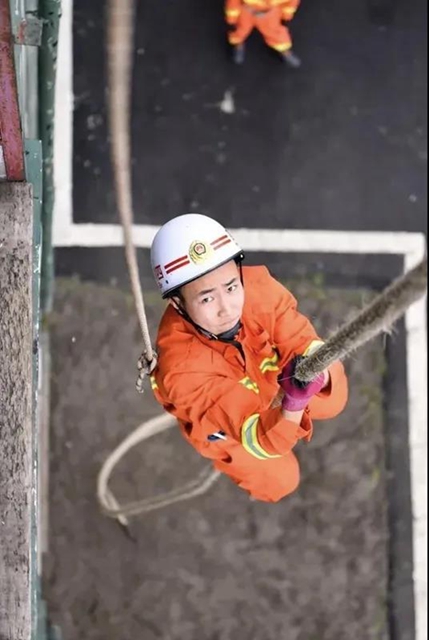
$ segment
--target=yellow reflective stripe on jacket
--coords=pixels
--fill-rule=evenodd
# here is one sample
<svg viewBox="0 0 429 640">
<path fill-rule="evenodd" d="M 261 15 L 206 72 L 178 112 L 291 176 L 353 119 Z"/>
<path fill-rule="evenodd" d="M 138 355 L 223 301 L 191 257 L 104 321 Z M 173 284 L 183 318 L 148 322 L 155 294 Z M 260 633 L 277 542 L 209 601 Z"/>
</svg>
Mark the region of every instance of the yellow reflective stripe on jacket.
<svg viewBox="0 0 429 640">
<path fill-rule="evenodd" d="M 308 356 L 318 349 L 323 345 L 324 345 L 324 342 L 319 340 L 315 340 L 311 342 L 302 355 L 304 356 Z"/>
<path fill-rule="evenodd" d="M 258 385 L 254 382 L 247 376 L 242 379 L 238 382 L 248 389 L 256 393 L 257 394 L 259 394 L 259 389 Z"/>
<path fill-rule="evenodd" d="M 158 386 L 155 378 L 152 374 L 150 377 L 150 381 L 152 390 L 157 390 L 158 388 Z"/>
<path fill-rule="evenodd" d="M 279 360 L 279 356 L 277 352 L 275 351 L 273 355 L 273 356 L 264 359 L 259 366 L 260 370 L 264 373 L 268 371 L 278 371 L 279 369 L 278 365 L 277 364 Z"/>
<path fill-rule="evenodd" d="M 259 414 L 253 414 L 244 422 L 241 433 L 241 440 L 243 446 L 249 454 L 261 460 L 264 460 L 282 457 L 279 455 L 270 454 L 263 449 L 259 443 L 257 437 L 257 426 L 259 418 Z"/>
<path fill-rule="evenodd" d="M 227 10 L 225 13 L 227 17 L 237 17 L 240 15 L 240 11 L 238 10 Z"/>
</svg>

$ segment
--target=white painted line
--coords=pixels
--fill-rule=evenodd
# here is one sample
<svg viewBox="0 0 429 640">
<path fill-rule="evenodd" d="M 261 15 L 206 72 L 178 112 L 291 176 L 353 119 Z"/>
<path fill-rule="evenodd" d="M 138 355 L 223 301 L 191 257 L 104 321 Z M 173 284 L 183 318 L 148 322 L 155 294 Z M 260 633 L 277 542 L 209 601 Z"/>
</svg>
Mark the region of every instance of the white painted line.
<svg viewBox="0 0 429 640">
<path fill-rule="evenodd" d="M 416 628 L 416 640 L 426 640 L 428 624 L 427 615 L 427 579 L 428 573 L 427 550 L 427 501 L 428 497 L 427 484 L 428 480 L 427 467 L 427 440 L 428 418 L 427 393 L 427 323 L 426 300 L 420 300 L 407 310 L 405 319 L 407 340 L 406 344 L 408 403 L 409 437 L 412 507 L 413 519 L 413 548 L 414 564 L 413 568 Z M 423 258 L 424 250 L 420 254 L 416 252 L 405 255 L 404 264 L 406 272 L 414 266 Z"/>
<path fill-rule="evenodd" d="M 426 307 L 424 301 L 419 301 L 407 311 L 405 321 L 406 326 L 409 439 L 413 524 L 414 588 L 416 627 L 416 640 L 427 640 L 427 356 Z M 92 224 L 74 224 L 72 212 L 72 131 L 73 98 L 72 85 L 72 0 L 63 0 L 58 53 L 54 148 L 56 200 L 53 221 L 53 244 L 57 247 L 123 247 L 122 231 L 119 225 Z M 302 230 L 230 229 L 233 235 L 245 251 L 306 253 L 399 255 L 404 257 L 404 267 L 407 272 L 422 259 L 426 251 L 426 241 L 423 234 L 402 232 L 378 232 Z M 133 229 L 134 240 L 137 247 L 148 248 L 159 226 L 135 225 Z"/>
<path fill-rule="evenodd" d="M 72 28 L 73 4 L 72 0 L 63 0 L 61 4 L 62 15 L 60 19 L 55 97 L 54 148 L 54 177 L 55 199 L 53 218 L 53 242 L 60 237 L 67 237 L 69 227 L 73 226 L 72 211 L 72 196 L 73 118 L 74 99 L 73 94 L 73 59 Z"/>
<path fill-rule="evenodd" d="M 413 255 L 419 255 L 424 251 L 425 243 L 424 235 L 419 233 L 399 232 L 336 231 L 314 230 L 255 229 L 228 229 L 245 251 L 321 253 Z M 122 228 L 118 225 L 86 223 L 72 224 L 59 207 L 55 213 L 63 220 L 57 221 L 54 243 L 56 247 L 76 246 L 87 247 L 118 247 L 123 246 Z M 133 239 L 136 247 L 149 248 L 153 238 L 159 227 L 154 225 L 133 225 Z"/>
</svg>

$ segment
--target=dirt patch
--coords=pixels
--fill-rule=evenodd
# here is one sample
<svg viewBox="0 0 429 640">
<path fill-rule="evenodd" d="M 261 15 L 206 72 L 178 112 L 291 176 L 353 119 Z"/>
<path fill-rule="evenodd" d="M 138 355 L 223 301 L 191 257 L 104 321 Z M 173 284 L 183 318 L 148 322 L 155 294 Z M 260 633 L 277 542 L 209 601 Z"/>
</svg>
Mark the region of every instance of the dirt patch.
<svg viewBox="0 0 429 640">
<path fill-rule="evenodd" d="M 53 621 L 61 626 L 64 640 L 357 640 L 385 640 L 387 636 L 387 506 L 383 431 L 382 386 L 385 364 L 382 340 L 373 342 L 347 362 L 351 391 L 348 408 L 337 420 L 317 423 L 312 443 L 296 447 L 302 470 L 302 484 L 295 494 L 276 505 L 255 502 L 223 476 L 206 495 L 133 520 L 131 541 L 117 523 L 102 516 L 95 498 L 96 477 L 101 464 L 113 448 L 140 423 L 160 411 L 148 390 L 142 397 L 134 391 L 135 365 L 141 345 L 131 297 L 119 289 L 71 280 L 57 281 L 54 313 L 49 319 L 52 341 L 52 387 L 50 481 L 50 547 L 46 565 L 46 596 Z M 117 497 L 128 500 L 159 493 L 193 477 L 205 464 L 173 428 L 134 450 L 118 468 L 113 484 Z M 304 311 L 323 334 L 343 322 L 349 311 L 370 296 L 370 292 L 325 290 L 320 282 L 301 281 L 290 284 Z M 147 295 L 152 336 L 162 309 L 156 291 Z"/>
</svg>

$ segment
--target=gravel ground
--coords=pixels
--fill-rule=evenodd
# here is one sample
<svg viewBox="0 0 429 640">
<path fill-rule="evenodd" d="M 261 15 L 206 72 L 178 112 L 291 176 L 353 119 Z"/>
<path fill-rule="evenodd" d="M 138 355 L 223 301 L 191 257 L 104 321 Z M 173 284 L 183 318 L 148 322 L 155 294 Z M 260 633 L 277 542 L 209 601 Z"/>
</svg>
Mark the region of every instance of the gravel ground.
<svg viewBox="0 0 429 640">
<path fill-rule="evenodd" d="M 142 397 L 134 391 L 135 365 L 141 346 L 131 297 L 120 289 L 70 279 L 57 281 L 55 308 L 49 320 L 52 344 L 52 378 L 50 468 L 50 541 L 45 566 L 45 592 L 52 620 L 61 627 L 64 640 L 387 640 L 386 613 L 388 536 L 382 386 L 385 364 L 382 340 L 373 342 L 346 362 L 352 391 L 347 409 L 338 419 L 316 425 L 313 442 L 296 447 L 302 470 L 302 484 L 296 493 L 276 505 L 255 502 L 224 477 L 204 496 L 131 520 L 130 539 L 119 525 L 101 514 L 95 498 L 96 475 L 109 452 L 137 425 L 160 411 L 148 390 Z M 117 469 L 111 485 L 120 501 L 158 494 L 194 476 L 205 465 L 174 428 L 137 447 Z M 312 318 L 322 335 L 337 326 L 350 311 L 372 295 L 367 291 L 324 290 L 320 282 L 304 280 L 289 285 L 301 303 L 301 310 Z M 156 292 L 148 292 L 147 298 L 152 335 L 162 309 Z"/>
</svg>

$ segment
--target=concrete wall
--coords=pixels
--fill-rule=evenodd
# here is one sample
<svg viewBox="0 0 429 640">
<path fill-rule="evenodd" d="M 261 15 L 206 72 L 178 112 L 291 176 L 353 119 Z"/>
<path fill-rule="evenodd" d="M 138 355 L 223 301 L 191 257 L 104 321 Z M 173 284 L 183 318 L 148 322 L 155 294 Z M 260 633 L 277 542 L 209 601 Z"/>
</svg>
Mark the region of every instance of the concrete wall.
<svg viewBox="0 0 429 640">
<path fill-rule="evenodd" d="M 33 313 L 32 286 L 33 264 L 32 259 L 33 247 L 32 186 L 25 183 L 0 183 L 0 640 L 30 640 L 33 621 L 32 606 L 33 602 L 34 566 L 35 503 L 34 480 L 36 453 L 33 431 L 33 371 Z"/>
</svg>

